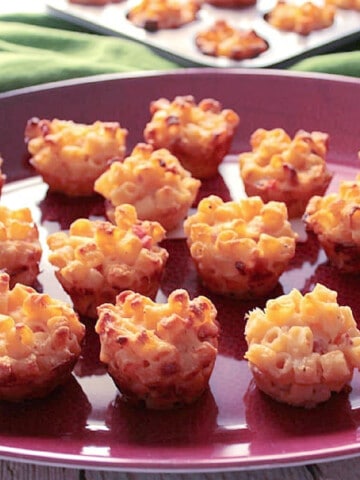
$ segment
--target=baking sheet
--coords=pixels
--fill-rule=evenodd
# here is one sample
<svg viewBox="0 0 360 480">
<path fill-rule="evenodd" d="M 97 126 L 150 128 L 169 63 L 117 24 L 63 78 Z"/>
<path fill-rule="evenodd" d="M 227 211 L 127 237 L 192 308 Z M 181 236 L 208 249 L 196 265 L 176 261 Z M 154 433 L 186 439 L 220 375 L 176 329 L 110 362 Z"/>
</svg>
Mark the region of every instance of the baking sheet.
<svg viewBox="0 0 360 480">
<path fill-rule="evenodd" d="M 291 32 L 283 32 L 273 27 L 266 22 L 263 17 L 276 4 L 276 0 L 258 0 L 257 5 L 240 9 L 220 8 L 205 4 L 200 9 L 197 20 L 191 23 L 175 29 L 150 32 L 135 26 L 126 18 L 126 14 L 135 0 L 124 0 L 118 4 L 112 4 L 101 7 L 94 7 L 71 4 L 66 0 L 49 0 L 46 5 L 50 13 L 99 32 L 111 35 L 128 37 L 154 48 L 166 56 L 174 59 L 185 66 L 198 65 L 214 67 L 235 67 L 258 68 L 277 66 L 286 66 L 301 58 L 317 53 L 328 51 L 340 46 L 360 36 L 360 12 L 348 10 L 337 9 L 334 24 L 328 28 L 312 32 L 307 37 Z M 269 49 L 256 58 L 237 61 L 224 58 L 216 58 L 202 54 L 195 45 L 195 34 L 211 25 L 218 19 L 225 19 L 235 28 L 253 29 L 269 43 Z"/>
</svg>

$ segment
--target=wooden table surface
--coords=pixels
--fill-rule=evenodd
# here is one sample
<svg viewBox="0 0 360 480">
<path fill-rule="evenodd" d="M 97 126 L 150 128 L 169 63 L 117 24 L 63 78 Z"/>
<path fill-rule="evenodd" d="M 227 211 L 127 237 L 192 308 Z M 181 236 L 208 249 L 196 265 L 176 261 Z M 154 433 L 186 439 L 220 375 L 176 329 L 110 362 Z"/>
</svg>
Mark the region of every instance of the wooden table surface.
<svg viewBox="0 0 360 480">
<path fill-rule="evenodd" d="M 0 480 L 24 479 L 29 480 L 185 480 L 189 479 L 200 480 L 328 480 L 353 480 L 360 479 L 360 457 L 359 457 L 299 466 L 290 466 L 279 468 L 274 468 L 218 473 L 145 473 L 87 470 L 74 468 L 39 465 L 23 462 L 17 462 L 5 460 L 0 461 Z M 8 2 L 4 0 L 0 0 L 0 13 L 27 12 L 45 12 L 45 0 L 12 0 Z"/>
</svg>

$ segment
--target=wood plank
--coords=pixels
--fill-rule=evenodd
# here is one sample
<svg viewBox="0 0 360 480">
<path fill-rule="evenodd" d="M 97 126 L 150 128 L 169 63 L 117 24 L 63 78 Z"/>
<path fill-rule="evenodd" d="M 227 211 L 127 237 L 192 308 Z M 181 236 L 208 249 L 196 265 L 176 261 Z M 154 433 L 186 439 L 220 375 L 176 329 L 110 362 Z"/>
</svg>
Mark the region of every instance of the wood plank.
<svg viewBox="0 0 360 480">
<path fill-rule="evenodd" d="M 233 472 L 218 473 L 170 474 L 123 473 L 115 472 L 85 471 L 84 476 L 81 480 L 313 480 L 313 477 L 306 467 L 291 467 L 287 468 L 280 468 L 264 470 Z"/>
</svg>

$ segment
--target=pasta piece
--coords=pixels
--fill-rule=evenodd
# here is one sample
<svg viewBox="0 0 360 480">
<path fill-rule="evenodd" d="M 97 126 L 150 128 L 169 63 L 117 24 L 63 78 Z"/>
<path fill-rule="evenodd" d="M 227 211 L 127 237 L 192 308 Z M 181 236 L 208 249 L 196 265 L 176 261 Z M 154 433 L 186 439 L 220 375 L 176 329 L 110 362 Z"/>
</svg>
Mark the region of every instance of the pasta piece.
<svg viewBox="0 0 360 480">
<path fill-rule="evenodd" d="M 214 292 L 229 295 L 233 295 L 243 298 L 259 297 L 268 294 L 276 285 L 280 276 L 295 253 L 295 243 L 296 235 L 287 219 L 287 212 L 285 204 L 278 202 L 263 203 L 259 196 L 237 201 L 223 202 L 221 198 L 211 195 L 200 202 L 196 213 L 185 220 L 184 229 L 191 255 L 201 279 L 205 286 Z"/>
<path fill-rule="evenodd" d="M 98 308 L 99 318 L 96 324 L 96 330 L 100 337 L 101 347 L 100 360 L 108 365 L 108 370 L 122 394 L 125 400 L 154 409 L 166 409 L 192 403 L 201 396 L 207 388 L 217 354 L 219 329 L 216 319 L 216 309 L 210 300 L 203 296 L 190 300 L 188 293 L 181 288 L 170 293 L 167 303 L 154 303 L 151 299 L 131 291 L 125 291 L 118 295 L 115 305 L 105 304 Z"/>
<path fill-rule="evenodd" d="M 360 368 L 360 332 L 353 317 L 350 307 L 337 305 L 337 293 L 318 283 L 313 291 L 303 296 L 298 290 L 294 289 L 288 294 L 268 301 L 264 310 L 257 308 L 248 313 L 245 333 L 248 349 L 245 355 L 258 388 L 278 401 L 292 405 L 310 408 L 329 399 L 333 392 L 339 392 L 347 387 L 352 378 L 354 368 Z"/>
</svg>

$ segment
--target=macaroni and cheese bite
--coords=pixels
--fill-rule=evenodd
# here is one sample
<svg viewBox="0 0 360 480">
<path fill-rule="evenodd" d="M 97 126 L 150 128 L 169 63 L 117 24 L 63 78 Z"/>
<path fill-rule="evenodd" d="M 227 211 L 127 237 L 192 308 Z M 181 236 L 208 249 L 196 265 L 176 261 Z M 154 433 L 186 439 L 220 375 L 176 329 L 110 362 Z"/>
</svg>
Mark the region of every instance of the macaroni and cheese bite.
<svg viewBox="0 0 360 480">
<path fill-rule="evenodd" d="M 184 168 L 191 172 L 194 177 L 202 179 L 214 176 L 218 173 L 218 167 L 228 153 L 237 127 L 240 121 L 237 113 L 230 109 L 222 109 L 222 105 L 216 100 L 209 98 L 201 100 L 197 105 L 193 96 L 177 96 L 173 101 L 163 98 L 151 102 L 150 109 L 151 118 L 145 127 L 144 134 L 145 141 L 157 148 L 165 148 L 178 158 Z"/>
<path fill-rule="evenodd" d="M 248 349 L 245 355 L 258 388 L 278 401 L 292 405 L 310 408 L 329 399 L 333 392 L 340 392 L 347 387 L 352 378 L 354 369 L 360 368 L 360 332 L 357 327 L 350 307 L 337 304 L 337 293 L 318 283 L 312 292 L 302 295 L 297 289 L 293 289 L 290 293 L 268 301 L 264 310 L 257 308 L 248 313 L 245 333 Z"/>
<path fill-rule="evenodd" d="M 315 195 L 323 195 L 328 187 L 332 177 L 326 165 L 326 155 L 328 151 L 328 134 L 316 131 L 310 133 L 300 129 L 292 139 L 282 128 L 267 130 L 259 128 L 251 135 L 250 142 L 253 151 L 240 154 L 239 159 L 240 175 L 244 183 L 245 190 L 248 196 L 259 195 L 265 203 L 271 200 L 284 202 L 287 206 L 289 218 L 301 217 L 310 198 Z"/>
<path fill-rule="evenodd" d="M 360 273 L 360 175 L 359 173 L 354 181 L 342 181 L 337 192 L 322 196 L 314 196 L 309 202 L 304 215 L 304 220 L 307 230 L 312 231 L 317 237 L 320 244 L 323 248 L 330 262 L 340 271 L 346 273 Z"/>
<path fill-rule="evenodd" d="M 52 298 L 48 295 L 36 292 L 33 288 L 18 283 L 11 289 L 9 285 L 9 276 L 5 273 L 0 273 L 0 400 L 17 401 L 45 396 L 68 379 L 81 352 L 81 343 L 84 336 L 85 328 L 71 307 L 63 302 Z"/>
<path fill-rule="evenodd" d="M 219 196 L 211 195 L 199 203 L 197 212 L 185 220 L 184 229 L 191 255 L 203 284 L 213 292 L 226 295 L 233 295 L 240 298 L 247 299 L 265 296 L 275 288 L 279 278 L 295 253 L 297 235 L 292 229 L 287 217 L 287 211 L 284 203 L 274 201 L 264 204 L 260 197 L 252 197 L 235 201 L 224 202 Z"/>
<path fill-rule="evenodd" d="M 103 303 L 114 302 L 117 294 L 125 289 L 131 289 L 153 298 L 157 293 L 164 267 L 168 258 L 168 252 L 157 244 L 165 238 L 165 231 L 158 222 L 144 221 L 138 220 L 135 208 L 131 205 L 124 204 L 115 209 L 115 224 L 105 221 L 97 220 L 79 219 L 71 224 L 69 232 L 56 232 L 47 237 L 47 242 L 50 249 L 49 262 L 57 268 L 55 274 L 64 289 L 72 299 L 75 310 L 81 315 L 92 318 L 97 318 L 97 306 Z"/>
<path fill-rule="evenodd" d="M 148 31 L 153 32 L 164 29 L 172 29 L 180 27 L 195 20 L 202 4 L 197 0 L 140 0 L 138 4 L 134 5 L 127 14 L 127 19 L 135 25 Z"/>
<path fill-rule="evenodd" d="M 294 32 L 303 35 L 307 35 L 316 30 L 320 30 L 329 27 L 333 24 L 336 12 L 336 8 L 332 5 L 328 4 L 318 5 L 310 1 L 305 1 L 304 3 L 300 4 L 293 3 L 282 0 L 278 0 L 273 9 L 265 15 L 265 18 L 268 23 L 279 30 Z"/>
<path fill-rule="evenodd" d="M 51 120 L 45 119 L 39 119 L 34 117 L 28 121 L 25 131 L 25 139 L 29 152 L 32 156 L 30 162 L 35 169 L 43 178 L 51 190 L 64 193 L 69 196 L 88 196 L 93 194 L 94 182 L 108 167 L 109 163 L 114 159 L 122 160 L 125 154 L 127 130 L 120 127 L 118 122 L 103 122 L 97 121 L 90 125 L 75 123 L 71 121 L 55 119 Z"/>
<path fill-rule="evenodd" d="M 218 57 L 224 57 L 236 60 L 241 60 L 249 58 L 253 58 L 258 56 L 269 48 L 268 42 L 260 36 L 253 30 L 248 30 L 235 28 L 224 20 L 219 19 L 209 27 L 197 33 L 195 39 L 196 45 L 203 54 Z"/>
<path fill-rule="evenodd" d="M 211 301 L 202 295 L 191 300 L 187 291 L 182 288 L 171 292 L 166 303 L 156 303 L 147 297 L 131 291 L 124 291 L 117 296 L 115 304 L 104 304 L 98 307 L 99 318 L 96 324 L 96 330 L 99 335 L 101 345 L 100 360 L 107 365 L 109 373 L 122 394 L 124 400 L 153 409 L 168 409 L 192 403 L 200 397 L 207 388 L 217 355 L 219 328 L 216 318 L 217 312 Z"/>
<path fill-rule="evenodd" d="M 13 287 L 17 282 L 32 286 L 36 282 L 39 271 L 39 265 L 42 254 L 42 248 L 39 239 L 38 227 L 33 220 L 31 211 L 27 208 L 22 208 L 13 210 L 5 206 L 0 206 L 0 270 L 5 271 L 10 276 L 10 286 Z"/>
<path fill-rule="evenodd" d="M 201 184 L 199 180 L 192 177 L 190 173 L 184 169 L 176 157 L 166 149 L 155 150 L 150 144 L 138 143 L 130 155 L 122 162 L 113 162 L 108 170 L 101 175 L 95 183 L 95 191 L 106 198 L 106 213 L 108 218 L 113 221 L 115 206 L 126 203 L 131 204 L 136 208 L 138 219 L 157 221 L 168 231 L 176 228 L 186 216 L 189 209 L 194 202 Z"/>
</svg>

